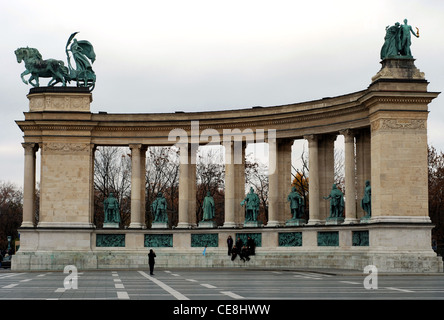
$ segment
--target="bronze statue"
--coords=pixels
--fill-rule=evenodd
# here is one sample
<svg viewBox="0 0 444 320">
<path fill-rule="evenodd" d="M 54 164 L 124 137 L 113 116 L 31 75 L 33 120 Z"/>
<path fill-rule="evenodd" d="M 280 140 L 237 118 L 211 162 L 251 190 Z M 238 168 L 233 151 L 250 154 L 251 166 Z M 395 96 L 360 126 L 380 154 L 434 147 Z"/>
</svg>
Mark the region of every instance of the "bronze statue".
<svg viewBox="0 0 444 320">
<path fill-rule="evenodd" d="M 108 197 L 104 202 L 104 223 L 120 223 L 121 219 L 120 218 L 119 208 L 119 204 L 117 200 L 114 196 L 112 192 L 111 192 Z"/>
<path fill-rule="evenodd" d="M 370 181 L 367 180 L 365 183 L 364 196 L 361 201 L 361 205 L 362 209 L 366 212 L 365 218 L 370 218 L 371 216 L 371 190 Z"/>
<path fill-rule="evenodd" d="M 246 222 L 253 221 L 257 221 L 257 218 L 259 213 L 259 209 L 260 201 L 258 196 L 254 191 L 252 187 L 250 187 L 250 191 L 245 198 L 241 203 L 241 206 L 245 206 L 243 205 L 246 204 L 246 209 L 245 220 Z"/>
<path fill-rule="evenodd" d="M 419 39 L 419 29 L 417 28 L 417 32 L 415 33 L 410 25 L 407 24 L 407 19 L 404 19 L 404 24 L 402 25 L 397 21 L 394 26 L 387 26 L 386 29 L 386 35 L 385 35 L 383 47 L 381 48 L 381 52 L 380 56 L 382 60 L 388 58 L 413 58 L 410 48 L 411 44 L 411 34 L 412 34 Z"/>
<path fill-rule="evenodd" d="M 304 201 L 300 194 L 297 192 L 296 187 L 292 187 L 292 191 L 290 193 L 287 197 L 287 202 L 290 202 L 290 208 L 293 220 L 296 219 L 301 219 L 303 218 L 304 206 Z"/>
<path fill-rule="evenodd" d="M 168 216 L 166 211 L 167 209 L 167 204 L 166 200 L 163 196 L 162 192 L 158 192 L 157 198 L 153 201 L 152 206 L 151 204 L 153 217 L 153 222 L 163 222 L 167 223 L 168 221 Z"/>
<path fill-rule="evenodd" d="M 211 220 L 215 217 L 215 204 L 214 199 L 211 195 L 211 192 L 209 191 L 208 190 L 207 195 L 204 199 L 203 204 L 203 216 L 202 221 Z"/>
<path fill-rule="evenodd" d="M 74 38 L 78 32 L 74 32 L 69 38 L 65 49 L 68 61 L 68 67 L 66 67 L 63 61 L 54 59 L 43 60 L 42 56 L 37 49 L 28 47 L 18 48 L 15 52 L 18 64 L 24 61 L 26 70 L 21 75 L 22 81 L 26 84 L 30 84 L 34 87 L 40 87 L 39 78 L 51 78 L 47 85 L 52 86 L 60 82 L 64 87 L 71 81 L 76 81 L 78 87 L 88 87 L 91 92 L 95 86 L 96 76 L 91 66 L 96 57 L 93 46 L 88 41 L 84 40 L 78 41 Z M 69 53 L 70 51 L 76 64 L 76 70 L 71 66 Z M 24 76 L 31 74 L 29 79 L 25 80 Z M 71 44 L 70 49 L 67 48 Z"/>
<path fill-rule="evenodd" d="M 343 194 L 337 187 L 335 183 L 334 185 L 333 183 L 331 192 L 329 196 L 323 198 L 327 200 L 330 199 L 330 218 L 336 218 L 343 217 L 344 209 L 344 201 Z"/>
</svg>

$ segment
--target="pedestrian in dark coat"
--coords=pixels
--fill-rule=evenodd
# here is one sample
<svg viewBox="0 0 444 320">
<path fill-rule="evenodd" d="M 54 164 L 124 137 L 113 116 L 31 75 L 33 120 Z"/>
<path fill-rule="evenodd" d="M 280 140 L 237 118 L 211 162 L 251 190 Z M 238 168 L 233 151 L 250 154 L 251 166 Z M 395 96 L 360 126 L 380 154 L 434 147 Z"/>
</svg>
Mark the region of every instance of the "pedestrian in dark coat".
<svg viewBox="0 0 444 320">
<path fill-rule="evenodd" d="M 227 239 L 228 253 L 228 255 L 231 255 L 232 251 L 233 244 L 233 240 L 230 234 Z"/>
<path fill-rule="evenodd" d="M 150 249 L 150 251 L 148 255 L 148 260 L 150 271 L 150 275 L 154 275 L 153 273 L 154 269 L 155 261 L 156 254 L 154 253 L 153 249 Z"/>
</svg>

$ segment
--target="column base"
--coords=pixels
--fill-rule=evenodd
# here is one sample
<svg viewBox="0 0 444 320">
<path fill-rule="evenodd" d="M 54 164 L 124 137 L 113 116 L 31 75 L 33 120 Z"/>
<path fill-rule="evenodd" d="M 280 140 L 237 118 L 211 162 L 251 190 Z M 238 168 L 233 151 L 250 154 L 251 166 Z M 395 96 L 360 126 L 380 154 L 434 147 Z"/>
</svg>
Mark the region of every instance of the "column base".
<svg viewBox="0 0 444 320">
<path fill-rule="evenodd" d="M 321 220 L 317 219 L 309 219 L 308 223 L 306 224 L 309 225 L 322 225 L 325 223 Z"/>
<path fill-rule="evenodd" d="M 127 228 L 132 229 L 141 229 L 143 228 L 143 224 L 139 222 L 134 222 L 136 223 L 130 223 L 129 227 Z"/>
<path fill-rule="evenodd" d="M 344 222 L 342 223 L 347 224 L 356 224 L 360 223 L 360 220 L 355 218 L 345 218 Z"/>
<path fill-rule="evenodd" d="M 190 229 L 191 227 L 191 225 L 189 223 L 185 222 L 181 222 L 174 228 L 179 229 Z"/>
<path fill-rule="evenodd" d="M 221 227 L 224 228 L 236 228 L 239 226 L 234 222 L 224 222 L 223 226 Z"/>
<path fill-rule="evenodd" d="M 33 228 L 35 227 L 34 223 L 30 222 L 22 222 L 21 226 L 19 227 L 22 228 Z"/>
</svg>

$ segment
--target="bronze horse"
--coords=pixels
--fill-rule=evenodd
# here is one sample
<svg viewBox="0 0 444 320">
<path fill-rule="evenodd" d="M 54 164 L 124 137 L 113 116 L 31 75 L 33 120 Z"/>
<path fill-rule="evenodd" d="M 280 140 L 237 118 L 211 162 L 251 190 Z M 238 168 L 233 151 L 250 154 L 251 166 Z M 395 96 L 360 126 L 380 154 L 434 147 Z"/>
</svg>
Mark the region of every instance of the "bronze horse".
<svg viewBox="0 0 444 320">
<path fill-rule="evenodd" d="M 47 86 L 53 86 L 57 83 L 61 82 L 66 87 L 66 82 L 70 82 L 71 78 L 70 77 L 68 68 L 65 66 L 63 61 L 54 59 L 43 60 L 41 55 L 37 49 L 27 47 L 25 48 L 19 48 L 14 52 L 17 58 L 17 62 L 20 63 L 24 61 L 26 70 L 21 75 L 22 81 L 26 84 L 30 84 L 34 87 L 39 87 L 39 77 L 51 78 Z M 24 76 L 30 74 L 32 75 L 26 82 Z"/>
</svg>

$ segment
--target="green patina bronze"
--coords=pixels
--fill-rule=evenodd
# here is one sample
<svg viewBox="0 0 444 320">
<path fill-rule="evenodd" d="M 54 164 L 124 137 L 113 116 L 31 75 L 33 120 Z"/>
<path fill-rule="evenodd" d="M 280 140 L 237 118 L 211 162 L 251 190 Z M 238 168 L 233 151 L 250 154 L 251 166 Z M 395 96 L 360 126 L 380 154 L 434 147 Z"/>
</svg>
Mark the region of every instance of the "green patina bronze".
<svg viewBox="0 0 444 320">
<path fill-rule="evenodd" d="M 293 220 L 295 219 L 299 219 L 303 218 L 304 208 L 304 201 L 300 194 L 297 192 L 296 187 L 292 187 L 292 191 L 290 193 L 287 197 L 287 202 L 290 202 L 290 208 Z"/>
<path fill-rule="evenodd" d="M 361 200 L 361 205 L 362 209 L 366 212 L 366 215 L 363 217 L 367 219 L 371 217 L 371 190 L 370 181 L 367 180 L 365 183 L 364 196 Z"/>
<path fill-rule="evenodd" d="M 328 231 L 324 232 L 318 232 L 317 235 L 317 242 L 318 246 L 339 246 L 339 235 L 338 231 Z"/>
<path fill-rule="evenodd" d="M 123 234 L 97 234 L 96 237 L 96 246 L 99 247 L 125 247 L 125 235 Z"/>
<path fill-rule="evenodd" d="M 257 222 L 257 219 L 259 212 L 260 199 L 256 193 L 254 193 L 254 189 L 250 186 L 250 191 L 245 198 L 241 203 L 241 207 L 242 206 L 246 205 L 245 220 L 245 222 Z"/>
<path fill-rule="evenodd" d="M 302 232 L 286 232 L 282 233 L 278 233 L 278 243 L 280 247 L 285 247 L 302 246 Z"/>
<path fill-rule="evenodd" d="M 339 218 L 343 217 L 344 209 L 344 200 L 343 193 L 337 188 L 336 184 L 333 184 L 331 192 L 329 196 L 323 198 L 327 200 L 330 199 L 330 218 Z"/>
<path fill-rule="evenodd" d="M 218 247 L 218 234 L 214 233 L 210 233 L 212 234 L 191 234 L 191 247 Z"/>
<path fill-rule="evenodd" d="M 119 204 L 117 200 L 114 196 L 113 193 L 110 193 L 108 198 L 104 201 L 103 206 L 104 204 L 104 223 L 114 223 L 119 224 L 121 220 L 120 215 L 119 208 Z"/>
<path fill-rule="evenodd" d="M 411 44 L 411 34 L 412 34 L 419 39 L 419 29 L 417 28 L 416 34 L 408 23 L 407 19 L 404 19 L 404 23 L 402 26 L 398 21 L 392 26 L 386 26 L 386 34 L 384 39 L 384 43 L 382 47 L 380 56 L 382 60 L 389 58 L 413 58 L 410 48 Z"/>
<path fill-rule="evenodd" d="M 76 81 L 78 87 L 88 87 L 91 92 L 95 88 L 96 76 L 92 68 L 92 65 L 96 58 L 94 49 L 90 42 L 83 40 L 78 41 L 75 37 L 78 32 L 74 32 L 69 38 L 65 50 L 68 62 L 68 67 L 66 67 L 63 61 L 54 59 L 48 59 L 44 60 L 38 49 L 26 47 L 18 48 L 15 52 L 18 63 L 24 62 L 26 70 L 21 75 L 22 81 L 26 84 L 30 84 L 34 87 L 40 87 L 39 78 L 51 78 L 47 86 L 53 86 L 58 83 L 62 83 L 65 86 L 72 81 Z M 70 51 L 76 65 L 76 69 L 73 68 L 71 63 Z M 31 74 L 29 79 L 25 80 L 24 76 Z"/>
<path fill-rule="evenodd" d="M 167 206 L 167 202 L 162 193 L 163 192 L 159 192 L 156 199 L 153 202 L 151 206 L 152 210 L 153 218 L 153 222 L 168 223 Z"/>
<path fill-rule="evenodd" d="M 145 234 L 144 239 L 144 247 L 173 247 L 173 234 Z"/>
<path fill-rule="evenodd" d="M 368 230 L 365 230 L 361 231 L 353 231 L 352 234 L 352 245 L 355 246 L 369 246 L 369 232 Z"/>
<path fill-rule="evenodd" d="M 202 221 L 206 221 L 214 219 L 215 215 L 215 203 L 214 199 L 211 195 L 211 192 L 209 191 L 208 190 L 207 195 L 204 199 L 202 207 L 203 209 L 203 216 Z"/>
</svg>

